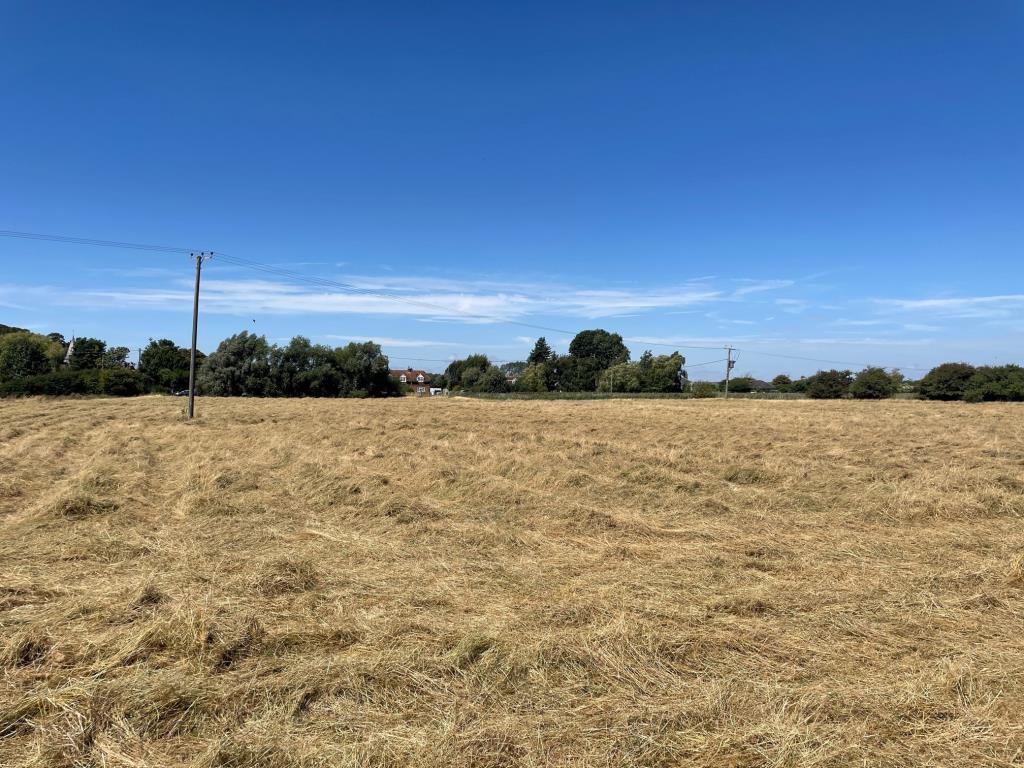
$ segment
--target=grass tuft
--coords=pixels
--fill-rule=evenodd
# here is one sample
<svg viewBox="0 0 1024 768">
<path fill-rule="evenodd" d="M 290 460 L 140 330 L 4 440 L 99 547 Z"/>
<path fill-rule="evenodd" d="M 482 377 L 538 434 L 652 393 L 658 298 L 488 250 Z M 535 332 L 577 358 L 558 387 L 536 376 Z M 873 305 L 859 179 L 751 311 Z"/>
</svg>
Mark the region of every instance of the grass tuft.
<svg viewBox="0 0 1024 768">
<path fill-rule="evenodd" d="M 256 589 L 264 595 L 271 596 L 313 590 L 321 584 L 322 578 L 321 574 L 309 561 L 292 558 L 282 558 L 271 563 L 263 569 L 256 583 Z"/>
<path fill-rule="evenodd" d="M 80 493 L 68 496 L 62 496 L 50 504 L 47 511 L 56 517 L 73 520 L 103 515 L 116 510 L 118 506 L 116 502 L 100 499 L 85 493 Z"/>
</svg>

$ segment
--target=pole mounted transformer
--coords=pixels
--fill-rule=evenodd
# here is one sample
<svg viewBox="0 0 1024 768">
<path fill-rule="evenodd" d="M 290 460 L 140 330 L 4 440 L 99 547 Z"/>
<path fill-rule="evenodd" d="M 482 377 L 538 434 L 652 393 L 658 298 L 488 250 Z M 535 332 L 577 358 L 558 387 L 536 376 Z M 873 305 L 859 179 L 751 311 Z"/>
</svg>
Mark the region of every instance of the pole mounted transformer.
<svg viewBox="0 0 1024 768">
<path fill-rule="evenodd" d="M 725 399 L 728 399 L 729 385 L 732 370 L 735 365 L 735 362 L 732 358 L 732 352 L 735 350 L 730 346 L 726 346 L 725 349 L 727 352 L 727 363 L 725 380 L 724 395 Z"/>
</svg>

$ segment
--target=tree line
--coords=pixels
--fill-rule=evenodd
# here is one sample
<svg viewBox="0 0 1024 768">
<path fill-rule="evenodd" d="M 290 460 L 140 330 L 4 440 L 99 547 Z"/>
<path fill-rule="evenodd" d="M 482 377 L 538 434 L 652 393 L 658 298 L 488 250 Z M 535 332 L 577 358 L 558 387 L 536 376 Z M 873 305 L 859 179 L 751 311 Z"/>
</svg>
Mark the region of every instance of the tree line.
<svg viewBox="0 0 1024 768">
<path fill-rule="evenodd" d="M 638 361 L 630 362 L 630 352 L 619 334 L 600 329 L 580 331 L 573 339 L 565 356 L 555 353 L 543 336 L 537 340 L 527 360 L 496 366 L 482 353 L 452 362 L 441 376 L 435 379 L 435 384 L 452 391 L 499 393 L 506 392 L 680 392 L 685 378 L 685 358 L 677 352 L 656 356 L 649 351 L 644 352 Z"/>
<path fill-rule="evenodd" d="M 591 392 L 656 393 L 688 392 L 697 397 L 717 396 L 725 382 L 689 382 L 682 354 L 655 355 L 647 350 L 634 362 L 620 334 L 593 328 L 576 334 L 564 356 L 554 351 L 543 336 L 538 339 L 526 360 L 496 365 L 481 353 L 451 362 L 432 384 L 455 392 Z M 390 375 L 388 358 L 375 342 L 353 343 L 340 347 L 314 344 L 306 337 L 296 336 L 284 347 L 269 343 L 265 337 L 243 331 L 222 341 L 209 356 L 197 351 L 197 392 L 213 396 L 300 397 L 378 397 L 402 394 L 407 390 Z M 107 345 L 103 340 L 87 337 L 75 338 L 72 344 L 57 332 L 44 335 L 0 324 L 0 395 L 56 395 L 79 394 L 134 395 L 149 392 L 177 393 L 188 387 L 190 351 L 167 339 L 152 340 L 140 353 L 137 367 L 130 364 L 128 347 Z M 782 373 L 770 381 L 770 390 L 820 399 L 841 398 L 884 399 L 902 392 L 933 400 L 996 401 L 1024 401 L 1024 368 L 1017 365 L 981 366 L 950 362 L 935 367 L 918 382 L 906 380 L 899 371 L 870 366 L 858 372 L 832 369 L 793 379 Z M 746 375 L 731 379 L 730 392 L 751 392 L 758 381 Z"/>
<path fill-rule="evenodd" d="M 974 366 L 967 363 L 953 362 L 939 364 L 918 381 L 907 380 L 899 370 L 868 366 L 856 374 L 849 370 L 826 370 L 794 380 L 782 373 L 771 381 L 771 391 L 802 394 L 813 399 L 835 399 L 849 397 L 857 399 L 884 399 L 903 393 L 930 400 L 978 402 L 993 401 L 1024 401 L 1024 368 L 1013 364 L 998 366 Z M 711 397 L 724 388 L 723 381 L 718 383 L 698 382 L 693 385 L 693 393 Z M 730 382 L 729 391 L 740 393 L 752 391 L 755 380 L 749 377 L 737 377 Z"/>
<path fill-rule="evenodd" d="M 270 344 L 265 337 L 243 332 L 224 339 L 210 356 L 197 351 L 197 393 L 216 396 L 375 397 L 402 394 L 398 383 L 390 377 L 388 359 L 376 343 L 352 343 L 338 349 L 313 343 L 299 335 L 284 346 Z M 108 347 L 103 340 L 84 337 L 68 342 L 59 334 L 40 335 L 18 328 L 0 325 L 0 395 L 55 395 L 86 394 L 129 395 L 179 392 L 188 388 L 190 351 L 167 339 L 152 340 L 141 350 L 137 367 L 128 362 L 129 350 L 125 347 Z"/>
</svg>

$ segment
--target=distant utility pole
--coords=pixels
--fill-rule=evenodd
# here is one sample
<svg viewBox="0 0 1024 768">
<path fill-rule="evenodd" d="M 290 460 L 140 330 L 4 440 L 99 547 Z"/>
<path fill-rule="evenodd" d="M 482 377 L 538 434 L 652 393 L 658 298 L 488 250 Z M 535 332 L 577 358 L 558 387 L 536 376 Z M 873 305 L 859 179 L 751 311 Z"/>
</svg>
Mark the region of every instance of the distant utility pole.
<svg viewBox="0 0 1024 768">
<path fill-rule="evenodd" d="M 189 382 L 187 413 L 187 418 L 192 419 L 194 415 L 195 379 L 196 354 L 200 282 L 202 261 L 212 257 L 212 252 L 191 253 L 196 263 L 193 312 Z"/>
<path fill-rule="evenodd" d="M 726 345 L 725 349 L 727 352 L 727 362 L 725 382 L 724 395 L 725 399 L 728 399 L 729 384 L 731 372 L 736 362 L 732 358 L 733 347 Z"/>
</svg>

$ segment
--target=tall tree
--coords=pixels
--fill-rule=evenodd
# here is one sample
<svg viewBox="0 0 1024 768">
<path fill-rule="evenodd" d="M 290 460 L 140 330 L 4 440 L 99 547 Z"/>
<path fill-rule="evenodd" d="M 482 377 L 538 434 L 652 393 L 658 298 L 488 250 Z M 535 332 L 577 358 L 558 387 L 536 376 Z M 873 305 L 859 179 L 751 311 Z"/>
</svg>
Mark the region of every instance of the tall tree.
<svg viewBox="0 0 1024 768">
<path fill-rule="evenodd" d="M 108 347 L 102 355 L 99 367 L 108 369 L 115 368 L 126 368 L 131 366 L 128 361 L 128 357 L 130 352 L 129 347 L 119 346 L 117 347 Z"/>
<path fill-rule="evenodd" d="M 313 345 L 307 337 L 295 336 L 286 347 L 273 347 L 271 351 L 272 387 L 272 394 L 287 396 L 312 397 L 330 397 L 339 395 L 340 379 L 335 351 L 324 345 Z"/>
<path fill-rule="evenodd" d="M 270 360 L 271 348 L 265 337 L 244 331 L 222 341 L 216 350 L 206 358 L 198 374 L 198 388 L 203 394 L 221 396 L 264 396 L 272 392 Z"/>
<path fill-rule="evenodd" d="M 190 359 L 190 349 L 179 347 L 170 339 L 149 340 L 149 344 L 140 352 L 139 371 L 143 376 L 149 389 L 155 391 L 173 392 L 183 390 L 188 386 Z M 197 364 L 201 364 L 205 357 L 203 353 L 197 350 Z"/>
<path fill-rule="evenodd" d="M 530 354 L 527 359 L 527 363 L 531 365 L 542 364 L 548 363 L 553 358 L 553 352 L 547 342 L 545 337 L 540 337 L 536 342 Z"/>
<path fill-rule="evenodd" d="M 497 367 L 491 364 L 487 356 L 482 354 L 473 354 L 462 360 L 453 361 L 447 368 L 443 378 L 449 388 L 473 392 L 507 392 L 508 386 L 505 374 Z"/>
<path fill-rule="evenodd" d="M 597 362 L 598 367 L 602 370 L 616 364 L 629 361 L 630 354 L 620 334 L 608 332 L 602 329 L 580 331 L 570 343 L 569 350 L 570 356 L 578 358 L 591 358 Z"/>
<path fill-rule="evenodd" d="M 335 350 L 335 364 L 340 379 L 339 392 L 342 396 L 360 396 L 379 397 L 398 393 L 397 383 L 390 377 L 389 369 L 390 365 L 388 357 L 384 355 L 379 344 L 368 341 L 361 343 L 351 343 L 344 347 Z"/>
<path fill-rule="evenodd" d="M 80 370 L 93 369 L 102 367 L 103 358 L 106 351 L 106 343 L 102 340 L 89 337 L 74 338 L 74 346 L 69 361 L 69 365 L 72 370 Z"/>
</svg>

